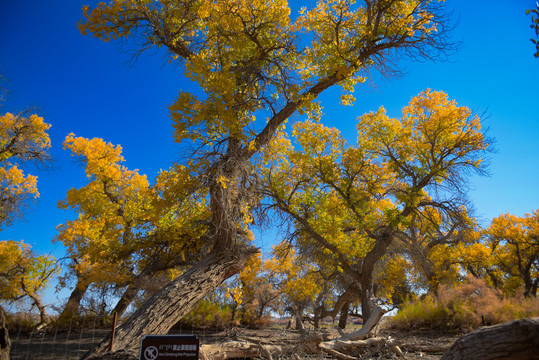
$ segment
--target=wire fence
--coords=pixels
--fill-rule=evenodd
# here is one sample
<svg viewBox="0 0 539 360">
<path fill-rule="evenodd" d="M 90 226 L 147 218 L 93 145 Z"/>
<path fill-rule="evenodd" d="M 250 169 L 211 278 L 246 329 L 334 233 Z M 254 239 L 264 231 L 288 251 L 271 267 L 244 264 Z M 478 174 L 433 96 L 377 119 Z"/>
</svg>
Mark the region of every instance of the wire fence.
<svg viewBox="0 0 539 360">
<path fill-rule="evenodd" d="M 67 326 L 52 328 L 37 332 L 35 331 L 28 332 L 22 327 L 10 329 L 11 347 L 10 355 L 12 360 L 78 360 L 86 353 L 94 348 L 110 335 L 112 330 L 100 327 L 97 317 L 94 321 L 90 321 L 84 326 L 72 323 Z M 169 332 L 169 334 L 194 334 L 198 335 L 201 345 L 234 338 L 241 333 L 241 329 L 231 329 L 220 331 L 201 329 L 194 329 L 188 326 L 184 326 L 180 323 Z M 272 327 L 269 331 L 284 331 L 283 327 Z"/>
<path fill-rule="evenodd" d="M 11 346 L 11 360 L 77 360 L 94 348 L 111 334 L 111 328 L 103 328 L 100 324 L 100 318 L 87 320 L 83 326 L 79 323 L 62 327 L 50 328 L 44 331 L 37 332 L 33 331 L 28 332 L 22 327 L 10 330 Z M 188 325 L 183 327 L 181 323 L 171 330 L 170 334 L 197 334 L 202 345 L 221 341 L 232 340 L 243 333 L 246 329 L 236 328 L 220 331 L 201 329 L 194 329 Z M 396 330 L 400 335 L 415 336 L 422 338 L 439 337 L 442 333 L 448 336 L 455 336 L 458 331 L 453 332 L 442 331 L 434 324 L 425 322 L 420 324 L 414 324 L 409 327 Z M 279 325 L 274 324 L 264 330 L 275 335 L 281 335 L 287 332 L 294 333 L 294 330 L 286 329 L 286 325 Z M 375 332 L 386 332 L 394 335 L 394 331 L 381 324 Z M 345 331 L 350 332 L 359 329 L 361 325 L 349 324 Z M 334 327 L 332 323 L 324 323 L 321 329 L 329 330 Z M 438 323 L 444 320 L 438 319 Z"/>
</svg>

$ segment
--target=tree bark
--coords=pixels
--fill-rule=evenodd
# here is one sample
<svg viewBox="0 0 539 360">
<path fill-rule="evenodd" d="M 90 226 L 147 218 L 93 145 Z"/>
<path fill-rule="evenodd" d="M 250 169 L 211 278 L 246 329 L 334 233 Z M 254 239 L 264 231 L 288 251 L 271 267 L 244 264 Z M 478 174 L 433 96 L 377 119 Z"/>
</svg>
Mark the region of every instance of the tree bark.
<svg viewBox="0 0 539 360">
<path fill-rule="evenodd" d="M 59 316 L 59 322 L 66 322 L 71 320 L 78 312 L 79 307 L 81 301 L 89 286 L 86 280 L 79 276 L 77 279 L 77 283 L 71 294 L 64 308 Z"/>
<path fill-rule="evenodd" d="M 341 308 L 339 320 L 338 325 L 340 329 L 345 329 L 347 324 L 350 307 L 350 303 L 349 302 L 345 302 Z"/>
<path fill-rule="evenodd" d="M 130 284 L 124 292 L 114 308 L 111 312 L 111 314 L 116 313 L 120 316 L 124 313 L 127 308 L 131 303 L 139 291 L 140 287 L 135 283 Z"/>
<path fill-rule="evenodd" d="M 35 306 L 37 307 L 40 314 L 40 321 L 37 327 L 37 330 L 40 330 L 47 325 L 48 321 L 48 317 L 46 312 L 46 308 L 38 294 L 34 292 L 30 293 L 28 293 L 28 295 L 32 300 L 33 301 Z"/>
<path fill-rule="evenodd" d="M 2 306 L 0 306 L 0 360 L 10 360 L 10 353 L 11 341 L 10 341 L 8 329 L 6 325 L 6 315 L 4 310 Z"/>
<path fill-rule="evenodd" d="M 182 275 L 165 286 L 145 303 L 117 329 L 114 345 L 116 349 L 139 349 L 141 337 L 147 334 L 165 334 L 201 300 L 215 290 L 222 282 L 242 269 L 246 260 L 259 250 L 252 247 L 238 247 L 229 251 L 212 252 Z M 93 351 L 102 352 L 106 351 L 109 342 L 107 338 Z"/>
<path fill-rule="evenodd" d="M 456 341 L 446 353 L 442 356 L 441 360 L 458 360 L 471 359 L 494 360 L 511 359 L 526 360 L 539 359 L 539 318 L 534 318 L 530 319 L 523 319 L 488 327 L 481 328 L 466 335 Z"/>
</svg>

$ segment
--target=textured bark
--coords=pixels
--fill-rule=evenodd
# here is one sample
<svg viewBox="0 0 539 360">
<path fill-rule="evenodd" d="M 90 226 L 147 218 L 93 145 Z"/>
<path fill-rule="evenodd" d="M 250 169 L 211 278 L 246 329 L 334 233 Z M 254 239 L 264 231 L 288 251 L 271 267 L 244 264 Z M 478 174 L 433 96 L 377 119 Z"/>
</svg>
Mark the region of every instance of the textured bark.
<svg viewBox="0 0 539 360">
<path fill-rule="evenodd" d="M 528 360 L 539 359 L 539 318 L 524 319 L 479 329 L 468 334 L 457 340 L 443 356 L 440 360 L 453 360 L 476 359 L 488 360 L 509 359 Z"/>
<path fill-rule="evenodd" d="M 8 329 L 6 325 L 6 315 L 4 309 L 0 305 L 0 360 L 10 360 L 10 350 L 11 344 Z"/>
<path fill-rule="evenodd" d="M 214 252 L 210 254 L 179 277 L 164 287 L 146 302 L 117 329 L 114 345 L 115 349 L 139 349 L 141 337 L 147 334 L 165 334 L 201 300 L 206 296 L 210 294 L 226 279 L 240 271 L 249 257 L 258 251 L 251 247 L 237 247 L 236 251 L 232 250 L 228 252 Z M 106 338 L 95 350 L 95 352 L 105 352 L 109 343 Z"/>
</svg>

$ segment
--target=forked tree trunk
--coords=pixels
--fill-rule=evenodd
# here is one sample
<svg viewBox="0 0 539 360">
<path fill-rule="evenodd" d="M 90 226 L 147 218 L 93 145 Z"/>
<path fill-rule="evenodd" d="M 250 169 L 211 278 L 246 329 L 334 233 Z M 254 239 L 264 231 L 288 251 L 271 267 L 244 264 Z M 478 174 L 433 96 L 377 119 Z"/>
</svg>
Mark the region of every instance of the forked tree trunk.
<svg viewBox="0 0 539 360">
<path fill-rule="evenodd" d="M 184 317 L 202 299 L 213 292 L 222 282 L 240 271 L 243 267 L 246 260 L 259 250 L 252 247 L 237 247 L 228 251 L 212 252 L 182 275 L 169 283 L 154 295 L 121 325 L 116 330 L 113 350 L 130 349 L 139 350 L 141 336 L 149 334 L 167 334 L 171 327 Z M 93 351 L 98 352 L 105 352 L 108 348 L 110 341 L 106 339 Z"/>
<path fill-rule="evenodd" d="M 539 318 L 533 318 L 531 319 L 523 319 L 488 327 L 481 328 L 468 334 L 457 340 L 443 356 L 440 360 L 460 360 L 471 359 L 494 360 L 510 359 L 527 360 L 539 359 Z"/>
<path fill-rule="evenodd" d="M 6 315 L 4 310 L 2 306 L 0 306 L 0 360 L 10 360 L 10 350 L 11 344 L 8 329 L 6 323 Z"/>
<path fill-rule="evenodd" d="M 37 308 L 40 314 L 40 321 L 37 327 L 37 330 L 40 330 L 48 324 L 48 317 L 46 312 L 46 308 L 38 294 L 34 292 L 33 292 L 28 294 L 28 295 L 32 300 Z"/>
</svg>

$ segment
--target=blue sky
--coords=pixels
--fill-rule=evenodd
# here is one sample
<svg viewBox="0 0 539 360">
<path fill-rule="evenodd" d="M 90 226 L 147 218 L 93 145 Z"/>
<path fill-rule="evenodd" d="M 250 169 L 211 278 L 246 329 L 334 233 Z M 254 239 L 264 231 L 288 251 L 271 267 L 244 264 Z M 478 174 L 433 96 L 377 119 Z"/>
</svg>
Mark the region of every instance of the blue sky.
<svg viewBox="0 0 539 360">
<path fill-rule="evenodd" d="M 180 147 L 173 142 L 171 122 L 167 116 L 167 108 L 180 89 L 189 90 L 191 85 L 182 76 L 179 68 L 166 62 L 162 54 L 150 51 L 131 64 L 129 53 L 117 43 L 106 43 L 79 33 L 77 24 L 82 15 L 81 6 L 94 1 L 66 0 L 0 0 L 0 73 L 8 80 L 2 84 L 11 92 L 0 112 L 16 112 L 33 105 L 52 127 L 50 133 L 53 145 L 54 169 L 45 171 L 28 168 L 30 172 L 38 175 L 41 197 L 25 217 L 0 233 L 0 239 L 24 240 L 41 253 L 51 252 L 58 257 L 63 256 L 63 248 L 50 242 L 56 234 L 56 226 L 74 215 L 57 208 L 57 202 L 64 197 L 68 188 L 83 186 L 86 181 L 83 170 L 62 147 L 63 138 L 71 132 L 84 137 L 99 137 L 123 147 L 127 167 L 139 170 L 151 179 L 183 154 Z M 321 98 L 325 109 L 324 124 L 339 128 L 350 141 L 354 142 L 356 117 L 384 105 L 391 116 L 399 116 L 400 110 L 415 95 L 426 88 L 446 91 L 449 97 L 481 114 L 485 112 L 484 126 L 489 128 L 489 135 L 495 139 L 497 152 L 491 156 L 490 177 L 472 178 L 469 196 L 474 204 L 480 221 L 486 226 L 492 217 L 506 212 L 523 215 L 539 207 L 539 165 L 537 140 L 539 136 L 539 60 L 533 57 L 531 19 L 524 11 L 535 6 L 535 1 L 513 0 L 446 0 L 453 23 L 457 23 L 451 39 L 462 42 L 460 49 L 446 62 L 414 62 L 404 59 L 398 64 L 406 72 L 402 77 L 382 80 L 376 77 L 356 90 L 357 103 L 353 108 L 343 108 L 338 105 L 339 90 L 331 91 Z M 258 238 L 258 244 L 266 248 L 274 241 L 271 233 Z M 294 9 L 302 3 L 292 1 Z"/>
</svg>

